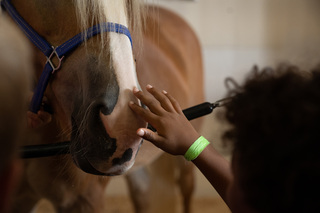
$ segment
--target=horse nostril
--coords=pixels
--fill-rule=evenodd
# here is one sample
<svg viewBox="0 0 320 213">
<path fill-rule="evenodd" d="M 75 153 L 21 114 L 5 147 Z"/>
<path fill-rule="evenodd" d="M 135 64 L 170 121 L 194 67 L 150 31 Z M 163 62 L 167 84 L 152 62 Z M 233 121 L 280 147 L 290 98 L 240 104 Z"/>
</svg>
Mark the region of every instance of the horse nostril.
<svg viewBox="0 0 320 213">
<path fill-rule="evenodd" d="M 113 111 L 116 103 L 114 103 L 107 101 L 100 101 L 98 105 L 98 109 L 101 110 L 99 111 L 105 115 L 110 115 Z"/>
<path fill-rule="evenodd" d="M 105 114 L 103 115 L 107 115 L 111 114 L 112 110 L 110 110 L 110 108 L 104 105 L 105 106 L 101 106 L 100 109 L 101 113 Z"/>
<path fill-rule="evenodd" d="M 102 114 L 103 113 L 105 115 L 110 115 L 113 111 L 118 100 L 118 95 L 114 95 L 107 93 L 108 94 L 104 94 L 97 99 L 96 98 L 96 102 L 95 106 L 96 105 Z"/>
</svg>

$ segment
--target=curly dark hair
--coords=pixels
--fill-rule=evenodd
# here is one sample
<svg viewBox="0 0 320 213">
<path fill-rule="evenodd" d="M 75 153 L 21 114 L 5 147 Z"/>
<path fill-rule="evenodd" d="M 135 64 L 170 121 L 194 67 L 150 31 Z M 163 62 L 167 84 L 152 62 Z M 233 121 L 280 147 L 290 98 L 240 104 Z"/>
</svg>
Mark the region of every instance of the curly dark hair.
<svg viewBox="0 0 320 213">
<path fill-rule="evenodd" d="M 255 67 L 253 71 L 243 86 L 231 90 L 229 94 L 234 98 L 226 107 L 225 117 L 232 127 L 224 136 L 227 140 L 232 142 L 234 148 L 233 153 L 237 153 L 237 159 L 236 163 L 241 173 L 237 178 L 249 204 L 259 212 L 320 212 L 320 69 L 316 69 L 309 72 L 302 72 L 296 67 L 287 65 L 281 66 L 274 70 L 267 68 L 260 71 Z"/>
</svg>

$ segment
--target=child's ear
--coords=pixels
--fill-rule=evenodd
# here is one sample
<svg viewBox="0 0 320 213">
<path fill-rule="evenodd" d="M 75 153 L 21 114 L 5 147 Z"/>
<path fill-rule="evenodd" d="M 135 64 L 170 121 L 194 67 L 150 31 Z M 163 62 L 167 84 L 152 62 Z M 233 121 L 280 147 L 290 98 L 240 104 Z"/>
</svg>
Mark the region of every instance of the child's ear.
<svg viewBox="0 0 320 213">
<path fill-rule="evenodd" d="M 12 199 L 19 182 L 22 171 L 22 167 L 21 162 L 20 160 L 14 160 L 8 165 L 9 166 L 2 171 L 1 170 L 0 177 L 0 212 L 10 212 L 10 207 L 12 204 Z"/>
<path fill-rule="evenodd" d="M 52 119 L 52 115 L 49 113 L 43 110 L 39 110 L 37 114 L 34 113 L 30 111 L 27 112 L 27 119 L 28 127 L 31 128 L 35 129 L 46 125 L 46 124 L 50 123 Z"/>
</svg>

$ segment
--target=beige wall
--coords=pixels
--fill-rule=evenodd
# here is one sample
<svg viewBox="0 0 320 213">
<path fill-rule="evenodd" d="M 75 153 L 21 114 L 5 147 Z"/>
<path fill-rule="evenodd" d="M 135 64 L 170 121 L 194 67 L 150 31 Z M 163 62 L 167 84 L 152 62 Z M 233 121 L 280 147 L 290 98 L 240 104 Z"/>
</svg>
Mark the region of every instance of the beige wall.
<svg viewBox="0 0 320 213">
<path fill-rule="evenodd" d="M 320 52 L 320 0 L 197 0 L 192 2 L 188 1 L 169 1 L 149 0 L 149 2 L 161 5 L 175 11 L 187 20 L 196 31 L 203 46 L 205 70 L 206 74 L 206 92 L 208 101 L 213 101 L 221 97 L 225 94 L 223 83 L 224 77 L 231 76 L 241 79 L 254 63 L 260 66 L 271 65 L 284 61 L 301 65 L 308 68 L 313 66 L 319 61 L 318 56 Z"/>
</svg>

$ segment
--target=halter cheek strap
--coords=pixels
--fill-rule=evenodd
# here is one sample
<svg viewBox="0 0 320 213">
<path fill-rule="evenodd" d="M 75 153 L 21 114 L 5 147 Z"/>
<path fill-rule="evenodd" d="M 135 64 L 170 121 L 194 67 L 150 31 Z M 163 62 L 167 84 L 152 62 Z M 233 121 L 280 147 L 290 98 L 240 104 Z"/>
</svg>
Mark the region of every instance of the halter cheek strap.
<svg viewBox="0 0 320 213">
<path fill-rule="evenodd" d="M 114 23 L 109 22 L 96 25 L 87 29 L 85 35 L 81 32 L 61 45 L 56 47 L 52 46 L 33 29 L 18 13 L 9 0 L 2 0 L 1 5 L 18 25 L 26 35 L 33 44 L 37 46 L 43 53 L 47 57 L 47 61 L 45 65 L 41 75 L 38 83 L 34 91 L 34 94 L 30 106 L 30 111 L 37 113 L 40 109 L 43 97 L 48 84 L 51 77 L 53 73 L 61 68 L 62 61 L 66 54 L 70 53 L 82 43 L 92 37 L 100 33 L 105 32 L 113 32 L 126 35 L 129 39 L 132 47 L 132 40 L 131 35 L 127 27 L 120 24 Z M 59 62 L 57 66 L 55 67 L 51 60 L 54 56 L 57 57 Z"/>
</svg>

